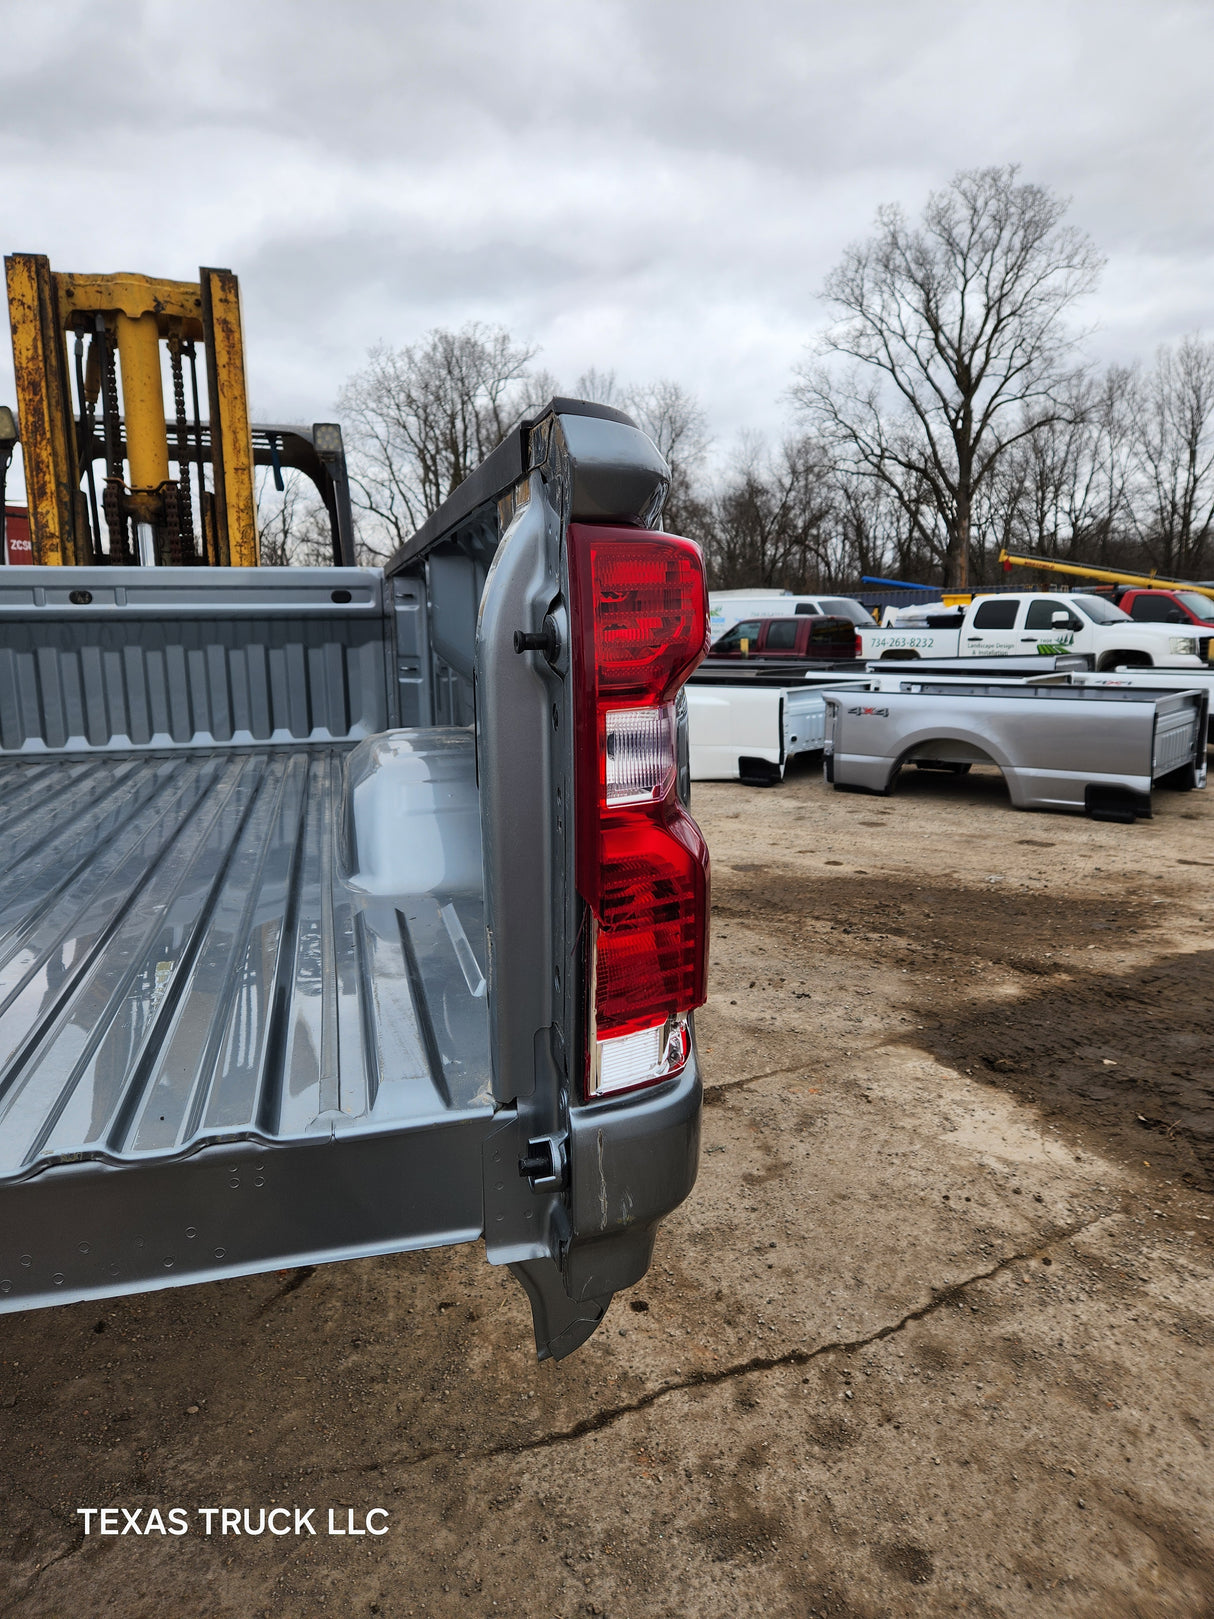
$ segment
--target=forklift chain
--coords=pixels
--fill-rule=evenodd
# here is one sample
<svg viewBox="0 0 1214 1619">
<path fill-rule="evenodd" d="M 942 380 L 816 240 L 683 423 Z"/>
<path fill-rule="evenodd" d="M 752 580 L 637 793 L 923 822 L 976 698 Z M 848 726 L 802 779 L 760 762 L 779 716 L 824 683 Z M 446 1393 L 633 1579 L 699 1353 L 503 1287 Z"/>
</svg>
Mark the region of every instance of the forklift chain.
<svg viewBox="0 0 1214 1619">
<path fill-rule="evenodd" d="M 175 408 L 178 476 L 176 487 L 178 554 L 174 560 L 181 565 L 198 561 L 195 541 L 189 472 L 190 460 L 182 359 L 182 344 L 180 334 L 172 332 L 168 339 Z"/>
<path fill-rule="evenodd" d="M 103 413 L 106 454 L 107 480 L 103 498 L 103 507 L 109 534 L 111 562 L 128 566 L 132 560 L 127 517 L 123 503 L 125 488 L 122 475 L 117 404 L 116 336 L 108 327 L 99 324 L 99 332 L 103 345 Z"/>
</svg>

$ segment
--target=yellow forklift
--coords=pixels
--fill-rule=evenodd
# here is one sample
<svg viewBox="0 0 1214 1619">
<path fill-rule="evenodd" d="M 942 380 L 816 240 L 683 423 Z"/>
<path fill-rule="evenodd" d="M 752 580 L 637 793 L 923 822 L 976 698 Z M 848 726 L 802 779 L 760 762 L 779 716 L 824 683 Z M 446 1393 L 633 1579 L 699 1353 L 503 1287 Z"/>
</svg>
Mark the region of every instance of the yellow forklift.
<svg viewBox="0 0 1214 1619">
<path fill-rule="evenodd" d="M 228 270 L 202 268 L 196 283 L 161 280 L 135 273 L 85 274 L 53 271 L 44 255 L 12 254 L 5 261 L 17 394 L 17 412 L 0 408 L 0 483 L 15 441 L 21 442 L 33 562 L 37 565 L 256 566 L 260 562 L 253 469 L 268 466 L 280 491 L 285 468 L 298 469 L 314 483 L 329 515 L 335 565 L 355 565 L 354 535 L 343 442 L 338 423 L 303 426 L 249 424 L 238 279 Z M 166 380 L 172 394 L 172 412 L 165 409 Z M 0 562 L 7 556 L 0 526 Z"/>
</svg>

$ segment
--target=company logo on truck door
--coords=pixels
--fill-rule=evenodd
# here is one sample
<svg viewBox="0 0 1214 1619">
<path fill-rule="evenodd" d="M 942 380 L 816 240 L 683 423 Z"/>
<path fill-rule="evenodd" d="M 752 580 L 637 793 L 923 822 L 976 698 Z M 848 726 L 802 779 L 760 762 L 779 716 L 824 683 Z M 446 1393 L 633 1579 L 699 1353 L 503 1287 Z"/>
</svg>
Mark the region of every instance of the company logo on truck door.
<svg viewBox="0 0 1214 1619">
<path fill-rule="evenodd" d="M 890 710 L 886 707 L 878 708 L 857 706 L 849 708 L 847 712 L 851 715 L 860 716 L 875 716 L 888 717 Z"/>
</svg>

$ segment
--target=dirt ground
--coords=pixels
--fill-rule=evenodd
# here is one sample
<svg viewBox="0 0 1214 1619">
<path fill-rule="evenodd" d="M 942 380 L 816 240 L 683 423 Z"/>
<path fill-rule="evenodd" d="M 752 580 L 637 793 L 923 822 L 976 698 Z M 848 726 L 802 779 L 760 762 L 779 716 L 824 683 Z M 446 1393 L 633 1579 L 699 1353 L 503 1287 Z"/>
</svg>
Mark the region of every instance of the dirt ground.
<svg viewBox="0 0 1214 1619">
<path fill-rule="evenodd" d="M 1156 819 L 1130 827 L 1012 811 L 998 776 L 910 776 L 891 800 L 835 794 L 808 770 L 771 792 L 718 783 L 695 790 L 714 860 L 713 998 L 698 1022 L 708 1093 L 697 1191 L 663 1229 L 653 1270 L 582 1351 L 558 1366 L 535 1364 L 523 1294 L 473 1248 L 402 1256 L 0 1319 L 0 1443 L 3 1447 L 0 1613 L 19 1615 L 320 1615 L 712 1616 L 1071 1615 L 1094 1619 L 1214 1616 L 1214 1086 L 1210 1062 L 1214 793 L 1158 794 Z M 314 1507 L 317 1536 L 82 1536 L 76 1507 L 253 1507 Z M 386 1535 L 328 1536 L 328 1510 L 341 1528 L 385 1508 Z"/>
</svg>

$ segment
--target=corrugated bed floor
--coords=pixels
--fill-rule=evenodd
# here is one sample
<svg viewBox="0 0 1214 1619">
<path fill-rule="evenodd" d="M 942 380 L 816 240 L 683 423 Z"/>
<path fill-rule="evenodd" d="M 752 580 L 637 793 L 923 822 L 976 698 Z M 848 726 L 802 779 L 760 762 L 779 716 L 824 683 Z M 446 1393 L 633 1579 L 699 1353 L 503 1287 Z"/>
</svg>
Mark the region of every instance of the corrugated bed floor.
<svg viewBox="0 0 1214 1619">
<path fill-rule="evenodd" d="M 369 901 L 342 882 L 339 854 L 343 748 L 319 747 L 0 761 L 0 1178 L 24 1176 L 47 1163 L 89 1157 L 126 1161 L 175 1156 L 204 1142 L 376 1129 L 486 1103 L 489 1083 L 480 905 L 436 896 Z"/>
</svg>

